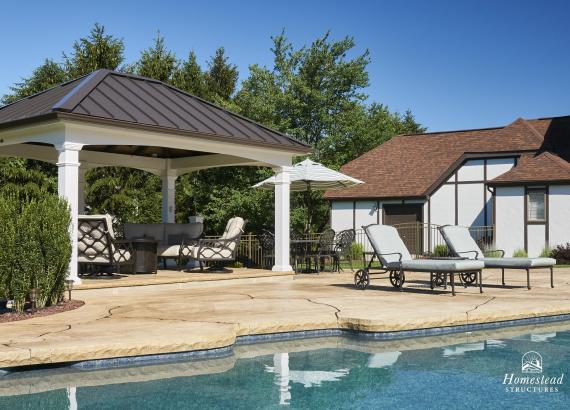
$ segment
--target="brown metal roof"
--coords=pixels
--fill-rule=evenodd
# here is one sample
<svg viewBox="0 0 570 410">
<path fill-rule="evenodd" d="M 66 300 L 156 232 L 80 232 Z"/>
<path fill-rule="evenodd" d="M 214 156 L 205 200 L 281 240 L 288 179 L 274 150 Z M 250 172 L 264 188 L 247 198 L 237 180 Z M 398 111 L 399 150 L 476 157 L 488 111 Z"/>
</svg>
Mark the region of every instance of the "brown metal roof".
<svg viewBox="0 0 570 410">
<path fill-rule="evenodd" d="M 202 136 L 206 138 L 220 138 L 237 142 L 273 147 L 307 154 L 309 146 L 287 135 L 264 126 L 157 80 L 108 70 L 98 70 L 88 75 L 63 84 L 0 108 L 0 129 L 17 125 L 22 123 L 40 121 L 52 118 L 65 118 L 93 122 L 109 122 L 117 126 L 121 126 L 173 131 L 178 133 Z"/>
<path fill-rule="evenodd" d="M 366 183 L 345 190 L 327 191 L 325 195 L 326 199 L 403 198 L 417 198 L 426 197 L 442 182 L 467 158 L 528 152 L 533 153 L 549 150 L 557 153 L 561 158 L 570 158 L 570 116 L 530 120 L 518 119 L 506 127 L 419 134 L 397 136 L 341 167 L 341 172 L 361 180 Z"/>
</svg>

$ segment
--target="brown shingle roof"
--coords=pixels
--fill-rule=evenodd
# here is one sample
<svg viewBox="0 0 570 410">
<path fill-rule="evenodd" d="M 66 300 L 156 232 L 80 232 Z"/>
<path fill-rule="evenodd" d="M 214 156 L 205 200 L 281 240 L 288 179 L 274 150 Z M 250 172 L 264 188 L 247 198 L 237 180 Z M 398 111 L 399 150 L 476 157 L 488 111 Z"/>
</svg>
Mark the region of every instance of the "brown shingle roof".
<svg viewBox="0 0 570 410">
<path fill-rule="evenodd" d="M 106 122 L 118 126 L 144 128 L 155 130 L 171 131 L 206 138 L 214 138 L 285 149 L 301 153 L 309 153 L 309 146 L 287 135 L 264 126 L 157 80 L 108 70 L 98 70 L 88 75 L 63 84 L 0 108 L 0 129 L 15 126 L 25 122 L 41 121 L 53 118 L 72 118 L 76 120 Z"/>
<path fill-rule="evenodd" d="M 570 133 L 565 131 L 570 125 L 570 117 L 551 118 L 531 120 L 518 119 L 506 127 L 446 132 L 442 132 L 397 136 L 341 167 L 341 172 L 364 181 L 365 184 L 343 190 L 326 192 L 325 199 L 383 198 L 425 197 L 437 186 L 439 181 L 443 178 L 467 156 L 490 153 L 537 152 L 545 147 L 545 135 L 551 146 L 555 142 L 564 149 L 560 140 L 570 141 Z"/>
<path fill-rule="evenodd" d="M 546 151 L 535 156 L 529 157 L 522 157 L 516 167 L 492 180 L 489 185 L 508 185 L 516 183 L 549 182 L 565 182 L 570 181 L 570 163 L 556 155 Z"/>
</svg>

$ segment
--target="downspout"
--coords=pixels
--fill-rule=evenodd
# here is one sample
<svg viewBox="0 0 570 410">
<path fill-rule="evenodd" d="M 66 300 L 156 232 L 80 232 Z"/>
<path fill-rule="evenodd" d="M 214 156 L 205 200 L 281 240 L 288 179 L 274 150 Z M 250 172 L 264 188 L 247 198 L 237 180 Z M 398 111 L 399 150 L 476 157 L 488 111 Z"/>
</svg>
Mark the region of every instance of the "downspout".
<svg viewBox="0 0 570 410">
<path fill-rule="evenodd" d="M 432 251 L 431 236 L 431 206 L 430 195 L 426 195 L 427 203 L 427 219 L 428 231 L 428 252 L 431 253 Z"/>
<path fill-rule="evenodd" d="M 487 191 L 491 194 L 492 202 L 492 215 L 491 217 L 492 221 L 493 245 L 495 245 L 496 237 L 496 189 L 495 187 L 491 187 L 487 185 L 486 187 Z"/>
</svg>

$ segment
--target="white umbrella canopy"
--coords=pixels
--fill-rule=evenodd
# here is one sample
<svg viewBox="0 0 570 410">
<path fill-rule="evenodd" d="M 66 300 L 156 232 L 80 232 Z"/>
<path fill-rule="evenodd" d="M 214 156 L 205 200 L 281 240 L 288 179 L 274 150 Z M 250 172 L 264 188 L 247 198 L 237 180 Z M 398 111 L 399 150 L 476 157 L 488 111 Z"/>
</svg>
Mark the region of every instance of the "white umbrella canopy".
<svg viewBox="0 0 570 410">
<path fill-rule="evenodd" d="M 290 177 L 291 183 L 290 190 L 298 192 L 303 191 L 320 190 L 337 189 L 341 189 L 364 183 L 364 182 L 328 168 L 309 159 L 308 158 L 290 168 Z M 275 185 L 275 175 L 254 185 L 253 187 L 269 190 L 273 190 Z"/>
</svg>

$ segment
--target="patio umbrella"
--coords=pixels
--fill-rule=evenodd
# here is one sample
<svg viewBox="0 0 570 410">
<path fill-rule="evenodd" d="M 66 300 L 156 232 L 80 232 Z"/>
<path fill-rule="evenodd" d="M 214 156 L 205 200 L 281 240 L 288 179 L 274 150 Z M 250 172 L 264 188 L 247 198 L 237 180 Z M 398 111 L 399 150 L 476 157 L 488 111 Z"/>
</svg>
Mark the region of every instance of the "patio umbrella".
<svg viewBox="0 0 570 410">
<path fill-rule="evenodd" d="M 311 207 L 310 192 L 316 190 L 343 189 L 364 183 L 364 182 L 326 167 L 309 159 L 296 164 L 290 168 L 291 191 L 300 192 L 304 191 L 307 192 L 307 205 L 310 216 Z M 275 185 L 275 175 L 254 185 L 253 187 L 269 190 L 273 190 Z M 308 222 L 308 229 L 310 227 Z"/>
</svg>

